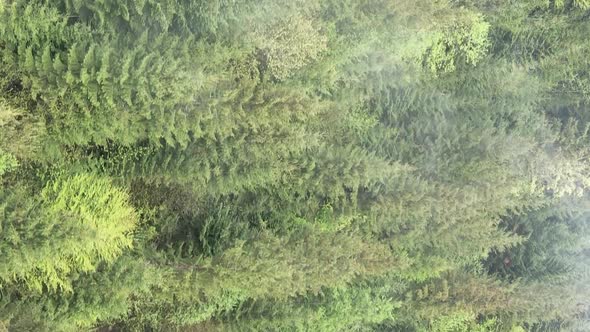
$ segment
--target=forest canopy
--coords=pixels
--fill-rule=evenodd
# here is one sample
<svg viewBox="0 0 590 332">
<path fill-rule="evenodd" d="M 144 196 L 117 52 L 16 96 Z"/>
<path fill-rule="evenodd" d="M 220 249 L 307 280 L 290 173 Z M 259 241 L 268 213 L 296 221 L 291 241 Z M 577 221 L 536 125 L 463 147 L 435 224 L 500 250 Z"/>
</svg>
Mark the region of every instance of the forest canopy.
<svg viewBox="0 0 590 332">
<path fill-rule="evenodd" d="M 0 0 L 0 331 L 417 331 L 453 332 L 590 331 L 590 0 Z"/>
</svg>

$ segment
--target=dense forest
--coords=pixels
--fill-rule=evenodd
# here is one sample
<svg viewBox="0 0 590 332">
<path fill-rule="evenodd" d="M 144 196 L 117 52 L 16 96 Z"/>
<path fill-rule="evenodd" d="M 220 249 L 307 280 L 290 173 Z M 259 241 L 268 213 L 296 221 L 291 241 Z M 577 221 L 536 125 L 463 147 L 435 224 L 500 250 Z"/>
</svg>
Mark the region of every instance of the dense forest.
<svg viewBox="0 0 590 332">
<path fill-rule="evenodd" d="M 590 0 L 0 0 L 0 331 L 416 331 L 459 332 L 590 331 Z"/>
</svg>

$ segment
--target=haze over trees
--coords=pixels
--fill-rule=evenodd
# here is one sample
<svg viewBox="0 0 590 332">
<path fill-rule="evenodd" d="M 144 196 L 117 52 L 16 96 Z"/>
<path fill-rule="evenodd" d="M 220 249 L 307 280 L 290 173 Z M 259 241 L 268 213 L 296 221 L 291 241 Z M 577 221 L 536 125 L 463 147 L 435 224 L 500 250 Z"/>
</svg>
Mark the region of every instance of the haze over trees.
<svg viewBox="0 0 590 332">
<path fill-rule="evenodd" d="M 0 0 L 0 331 L 83 331 L 97 328 L 121 331 L 590 331 L 590 0 L 193 0 Z"/>
</svg>

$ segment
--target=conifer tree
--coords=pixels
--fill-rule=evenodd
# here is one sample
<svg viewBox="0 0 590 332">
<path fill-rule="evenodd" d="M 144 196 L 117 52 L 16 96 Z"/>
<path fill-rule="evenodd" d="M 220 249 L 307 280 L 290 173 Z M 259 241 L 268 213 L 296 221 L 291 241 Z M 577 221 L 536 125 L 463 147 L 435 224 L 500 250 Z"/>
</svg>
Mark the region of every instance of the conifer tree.
<svg viewBox="0 0 590 332">
<path fill-rule="evenodd" d="M 33 197 L 26 189 L 18 186 L 2 189 L 2 260 L 0 276 L 3 287 L 7 285 L 16 285 L 20 288 L 38 292 L 62 290 L 67 292 L 72 290 L 71 280 L 77 273 L 94 271 L 100 262 L 112 262 L 127 248 L 132 244 L 130 233 L 136 225 L 136 212 L 128 205 L 126 193 L 112 186 L 109 180 L 89 174 L 82 174 L 71 177 L 58 179 L 44 187 L 38 198 Z"/>
<path fill-rule="evenodd" d="M 368 285 L 356 285 L 346 289 L 326 289 L 322 295 L 299 297 L 285 302 L 267 301 L 255 301 L 241 305 L 237 313 L 232 312 L 225 314 L 224 320 L 218 323 L 216 330 L 241 331 L 308 331 L 312 330 L 327 331 L 341 331 L 360 330 L 372 324 L 378 324 L 391 318 L 398 303 L 394 303 L 381 294 L 379 289 L 373 289 Z"/>
<path fill-rule="evenodd" d="M 8 320 L 8 329 L 18 331 L 32 330 L 39 331 L 77 331 L 94 327 L 99 321 L 103 324 L 114 322 L 127 314 L 131 304 L 130 298 L 145 292 L 149 292 L 149 285 L 159 282 L 158 273 L 134 258 L 123 256 L 110 265 L 101 263 L 93 273 L 81 273 L 72 283 L 72 292 L 59 291 L 51 294 L 23 294 L 10 287 L 4 288 L 0 304 L 0 316 Z"/>
<path fill-rule="evenodd" d="M 406 264 L 403 260 L 392 257 L 385 246 L 368 242 L 357 236 L 340 231 L 330 230 L 320 231 L 316 228 L 304 224 L 301 229 L 295 230 L 289 236 L 279 237 L 264 231 L 254 234 L 247 240 L 238 242 L 221 253 L 208 258 L 172 258 L 163 267 L 169 269 L 168 281 L 154 291 L 159 295 L 150 300 L 142 298 L 129 322 L 139 326 L 186 326 L 204 321 L 249 299 L 254 300 L 272 299 L 283 300 L 299 295 L 303 296 L 308 293 L 320 294 L 323 287 L 344 287 L 361 276 L 379 275 L 384 273 L 393 266 Z"/>
</svg>

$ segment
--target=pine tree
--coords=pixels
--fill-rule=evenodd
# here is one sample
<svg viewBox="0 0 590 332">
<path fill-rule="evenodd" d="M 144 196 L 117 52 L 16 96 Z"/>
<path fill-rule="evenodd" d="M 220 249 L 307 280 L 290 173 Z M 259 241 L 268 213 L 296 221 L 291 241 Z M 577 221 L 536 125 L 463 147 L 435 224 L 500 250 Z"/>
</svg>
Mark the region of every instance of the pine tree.
<svg viewBox="0 0 590 332">
<path fill-rule="evenodd" d="M 238 331 L 330 331 L 357 331 L 371 325 L 380 323 L 391 318 L 397 304 L 386 298 L 383 294 L 379 294 L 380 289 L 374 289 L 367 285 L 354 285 L 347 289 L 326 289 L 321 295 L 300 297 L 284 302 L 279 302 L 267 300 L 255 301 L 241 305 L 236 311 L 224 314 L 223 319 L 218 323 L 217 330 Z"/>
<path fill-rule="evenodd" d="M 149 286 L 159 281 L 159 274 L 151 269 L 142 262 L 133 257 L 123 256 L 110 265 L 101 263 L 93 273 L 81 273 L 72 283 L 73 292 L 66 292 L 60 291 L 50 294 L 34 294 L 26 295 L 18 292 L 11 287 L 4 289 L 0 303 L 0 316 L 8 319 L 8 329 L 18 331 L 30 330 L 41 331 L 77 331 L 94 327 L 99 322 L 103 324 L 113 322 L 126 315 L 131 308 L 131 298 L 145 292 L 149 292 Z"/>
<path fill-rule="evenodd" d="M 94 271 L 100 262 L 112 262 L 127 248 L 132 244 L 130 236 L 137 219 L 135 211 L 128 205 L 126 193 L 112 186 L 109 180 L 89 174 L 82 174 L 71 177 L 58 179 L 49 184 L 40 192 L 39 197 L 34 197 L 24 188 L 17 186 L 2 189 L 2 248 L 3 254 L 0 275 L 2 286 L 16 285 L 20 288 L 37 292 L 52 291 L 72 291 L 71 278 L 77 273 Z"/>
<path fill-rule="evenodd" d="M 142 298 L 128 323 L 141 326 L 147 325 L 156 328 L 167 325 L 176 326 L 186 326 L 204 321 L 221 312 L 229 310 L 248 299 L 261 300 L 266 298 L 284 300 L 297 295 L 304 295 L 308 293 L 320 294 L 323 287 L 344 286 L 362 276 L 379 275 L 384 273 L 393 266 L 405 264 L 401 260 L 396 262 L 385 246 L 369 242 L 358 236 L 341 231 L 328 230 L 322 231 L 304 224 L 287 236 L 279 237 L 267 231 L 259 231 L 246 240 L 240 241 L 217 255 L 198 259 L 198 257 L 169 259 L 163 268 L 168 268 L 171 273 L 166 283 L 154 291 L 157 295 L 150 300 Z"/>
<path fill-rule="evenodd" d="M 193 116 L 187 110 L 194 101 L 196 91 L 203 85 L 203 71 L 195 67 L 195 61 L 189 59 L 189 55 L 203 49 L 190 37 L 184 39 L 164 34 L 154 37 L 146 33 L 134 35 L 122 34 L 112 37 L 107 35 L 95 37 L 89 26 L 81 24 L 68 25 L 68 18 L 54 8 L 31 4 L 25 5 L 14 3 L 9 10 L 3 11 L 1 38 L 4 42 L 2 59 L 10 74 L 16 74 L 33 100 L 56 121 L 53 129 L 60 132 L 59 138 L 66 144 L 104 143 L 108 139 L 128 144 L 147 139 L 159 144 L 161 138 L 171 144 L 175 143 L 186 144 L 190 128 L 185 127 Z M 35 38 L 28 43 L 30 34 Z"/>
</svg>

